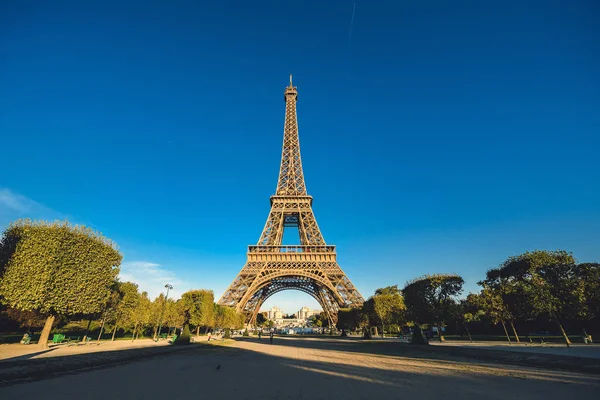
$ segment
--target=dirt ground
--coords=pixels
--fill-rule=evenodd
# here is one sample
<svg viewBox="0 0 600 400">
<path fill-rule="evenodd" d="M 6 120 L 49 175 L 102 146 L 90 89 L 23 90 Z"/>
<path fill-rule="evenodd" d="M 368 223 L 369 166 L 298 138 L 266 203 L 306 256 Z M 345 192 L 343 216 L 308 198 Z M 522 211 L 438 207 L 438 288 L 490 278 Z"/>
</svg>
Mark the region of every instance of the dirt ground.
<svg viewBox="0 0 600 400">
<path fill-rule="evenodd" d="M 57 399 L 72 398 L 105 399 L 108 394 L 129 399 L 153 399 L 162 397 L 172 399 L 208 398 L 229 399 L 362 399 L 385 398 L 401 399 L 450 397 L 454 399 L 596 399 L 600 390 L 600 376 L 512 366 L 479 363 L 437 355 L 428 358 L 427 353 L 414 352 L 409 346 L 398 344 L 394 348 L 393 354 L 387 351 L 391 344 L 371 343 L 333 338 L 302 338 L 276 337 L 272 346 L 265 337 L 260 341 L 254 338 L 232 342 L 219 342 L 191 345 L 189 351 L 130 363 L 124 365 L 0 388 L 0 398 L 32 398 Z"/>
<path fill-rule="evenodd" d="M 166 346 L 170 344 L 165 340 L 159 340 L 157 343 L 150 339 L 140 339 L 135 341 L 128 340 L 104 341 L 99 342 L 93 341 L 88 344 L 62 344 L 56 345 L 52 344 L 48 349 L 42 349 L 36 345 L 4 344 L 0 345 L 0 364 L 4 361 L 8 361 L 45 358 L 50 357 L 61 357 L 82 354 L 112 351 L 116 351 L 146 347 Z"/>
<path fill-rule="evenodd" d="M 535 344 L 525 343 L 514 343 L 510 344 L 503 342 L 480 341 L 472 343 L 465 341 L 448 341 L 441 343 L 431 340 L 430 344 L 436 346 L 448 346 L 497 350 L 508 351 L 512 352 L 544 354 L 566 356 L 570 356 L 600 359 L 600 344 L 597 343 L 591 344 L 574 343 L 569 347 L 562 343 Z"/>
</svg>

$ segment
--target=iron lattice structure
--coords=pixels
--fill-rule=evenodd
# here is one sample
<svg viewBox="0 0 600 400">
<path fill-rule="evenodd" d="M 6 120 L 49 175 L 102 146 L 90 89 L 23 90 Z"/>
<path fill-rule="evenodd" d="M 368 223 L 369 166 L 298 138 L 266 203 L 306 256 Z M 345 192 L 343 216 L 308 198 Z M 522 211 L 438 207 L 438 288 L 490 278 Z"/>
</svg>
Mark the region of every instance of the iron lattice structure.
<svg viewBox="0 0 600 400">
<path fill-rule="evenodd" d="M 342 307 L 360 306 L 365 301 L 337 263 L 335 246 L 326 244 L 318 226 L 312 208 L 312 198 L 307 192 L 302 167 L 296 110 L 297 88 L 292 85 L 292 79 L 290 74 L 290 84 L 285 90 L 284 95 L 286 106 L 283 146 L 280 170 L 276 194 L 270 197 L 271 209 L 266 223 L 257 245 L 248 247 L 247 262 L 219 301 L 219 304 L 235 307 L 237 311 L 246 313 L 249 322 L 254 322 L 261 305 L 274 294 L 284 290 L 300 290 L 312 296 L 321 306 L 328 316 L 330 323 L 336 323 L 338 309 Z M 285 227 L 297 227 L 300 238 L 300 245 L 288 246 L 281 245 Z"/>
</svg>

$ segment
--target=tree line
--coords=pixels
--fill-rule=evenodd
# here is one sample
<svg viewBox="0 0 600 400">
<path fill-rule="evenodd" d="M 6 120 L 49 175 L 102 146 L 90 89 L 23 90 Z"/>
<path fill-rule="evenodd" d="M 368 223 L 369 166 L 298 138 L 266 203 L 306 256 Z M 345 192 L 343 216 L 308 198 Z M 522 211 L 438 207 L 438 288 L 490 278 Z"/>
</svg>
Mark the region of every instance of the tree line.
<svg viewBox="0 0 600 400">
<path fill-rule="evenodd" d="M 197 334 L 216 328 L 243 329 L 245 316 L 229 308 L 215 304 L 213 292 L 209 290 L 192 290 L 183 294 L 180 300 L 167 299 L 162 294 L 153 301 L 132 282 L 120 282 L 117 277 L 122 256 L 116 244 L 90 228 L 62 222 L 19 220 L 9 225 L 3 233 L 0 242 L 0 325 L 4 316 L 30 328 L 43 326 L 39 343 L 45 346 L 55 324 L 67 329 L 79 327 L 87 336 L 91 331 L 98 332 L 98 339 L 108 333 L 113 340 L 118 333 L 130 332 L 133 340 L 141 336 L 154 336 L 163 328 L 184 328 L 179 343 L 189 342 L 190 331 L 195 330 Z M 508 341 L 520 341 L 523 331 L 548 330 L 551 322 L 569 346 L 569 331 L 594 332 L 600 330 L 600 265 L 596 263 L 578 263 L 570 252 L 558 251 L 534 251 L 510 257 L 496 268 L 490 269 L 478 284 L 481 289 L 462 298 L 464 279 L 456 274 L 434 274 L 417 278 L 409 282 L 401 289 L 396 285 L 378 289 L 360 308 L 339 309 L 337 325 L 344 335 L 347 331 L 361 332 L 365 335 L 413 331 L 413 343 L 423 342 L 423 328 L 428 333 L 435 329 L 441 341 L 445 330 L 471 336 L 471 327 L 483 331 L 486 325 L 501 327 Z M 330 323 L 324 314 L 313 317 L 313 325 L 326 327 Z M 259 313 L 259 325 L 267 324 Z"/>
<path fill-rule="evenodd" d="M 183 294 L 180 300 L 168 299 L 162 294 L 152 301 L 146 292 L 140 292 L 137 284 L 130 282 L 122 282 L 117 279 L 122 256 L 115 243 L 89 228 L 64 222 L 54 222 L 19 220 L 9 225 L 0 239 L 0 301 L 2 314 L 22 327 L 35 328 L 43 326 L 38 344 L 46 347 L 50 333 L 58 320 L 63 329 L 84 330 L 84 341 L 91 331 L 98 331 L 98 341 L 103 334 L 110 333 L 113 341 L 117 332 L 130 332 L 133 340 L 141 336 L 155 336 L 160 328 L 184 328 L 178 339 L 180 343 L 189 342 L 190 329 L 196 329 L 196 334 L 213 328 L 238 329 L 243 327 L 244 317 L 231 308 L 215 304 L 213 292 L 209 290 L 192 290 Z"/>
<path fill-rule="evenodd" d="M 423 328 L 435 328 L 440 341 L 444 340 L 443 331 L 447 328 L 456 333 L 465 333 L 471 339 L 470 326 L 475 325 L 485 329 L 485 325 L 500 326 L 507 340 L 520 342 L 519 325 L 529 331 L 550 330 L 552 324 L 568 346 L 571 342 L 568 331 L 581 333 L 584 337 L 600 329 L 600 263 L 577 263 L 572 253 L 563 250 L 551 251 L 538 250 L 510 257 L 496 268 L 489 269 L 483 279 L 477 283 L 482 289 L 477 293 L 470 293 L 464 298 L 459 298 L 463 291 L 464 279 L 457 274 L 436 274 L 420 277 L 406 283 L 402 290 L 397 285 L 379 289 L 359 308 L 339 309 L 337 326 L 344 335 L 346 331 L 362 331 L 366 337 L 379 330 L 391 332 L 413 331 L 413 343 L 424 343 Z"/>
</svg>

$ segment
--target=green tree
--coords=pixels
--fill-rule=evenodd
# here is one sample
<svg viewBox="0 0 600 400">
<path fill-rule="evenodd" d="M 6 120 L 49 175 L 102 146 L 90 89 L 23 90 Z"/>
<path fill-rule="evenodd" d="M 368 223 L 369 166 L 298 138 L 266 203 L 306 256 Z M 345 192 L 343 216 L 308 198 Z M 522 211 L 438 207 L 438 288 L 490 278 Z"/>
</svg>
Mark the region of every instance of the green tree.
<svg viewBox="0 0 600 400">
<path fill-rule="evenodd" d="M 494 325 L 501 323 L 505 333 L 508 343 L 511 344 L 510 336 L 506 327 L 505 321 L 511 319 L 512 315 L 508 310 L 502 298 L 500 291 L 489 286 L 484 282 L 479 282 L 483 287 L 479 294 L 469 294 L 467 298 L 470 303 L 476 305 L 489 319 Z M 514 330 L 516 336 L 516 329 L 515 331 Z"/>
<path fill-rule="evenodd" d="M 243 328 L 245 320 L 245 315 L 241 313 L 236 312 L 234 308 L 227 306 L 222 306 L 218 304 L 215 304 L 215 327 L 224 329 L 226 332 L 230 329 L 239 329 Z"/>
<path fill-rule="evenodd" d="M 578 297 L 577 286 L 575 281 L 576 273 L 575 259 L 571 253 L 562 250 L 552 251 L 537 251 L 527 252 L 518 256 L 510 257 L 500 266 L 500 274 L 502 278 L 510 283 L 525 299 L 525 303 L 533 315 L 548 314 L 555 321 L 565 340 L 568 347 L 571 343 L 558 316 L 564 315 L 570 310 L 577 309 L 583 297 Z"/>
<path fill-rule="evenodd" d="M 118 273 L 122 257 L 115 244 L 97 232 L 83 226 L 74 226 L 66 222 L 33 222 L 29 220 L 20 220 L 10 225 L 4 232 L 0 244 L 0 297 L 8 306 L 25 311 L 35 311 L 48 315 L 39 342 L 41 346 L 46 347 L 49 335 L 56 317 L 78 314 L 89 315 L 101 311 L 109 294 L 111 285 L 115 280 Z"/>
<path fill-rule="evenodd" d="M 582 300 L 579 305 L 581 308 L 577 314 L 578 314 L 579 319 L 586 321 L 594 319 L 599 320 L 600 318 L 600 264 L 596 263 L 583 263 L 577 265 L 575 269 L 576 283 L 574 290 L 581 296 Z"/>
<path fill-rule="evenodd" d="M 398 285 L 394 285 L 392 286 L 385 287 L 383 288 L 379 288 L 375 290 L 375 295 L 397 295 L 401 296 L 401 291 L 398 287 Z"/>
<path fill-rule="evenodd" d="M 325 312 L 321 312 L 321 313 L 311 316 L 310 321 L 312 326 L 314 326 L 318 328 L 323 328 L 329 325 L 329 318 L 328 318 L 326 313 Z M 271 325 L 270 328 L 272 327 Z"/>
<path fill-rule="evenodd" d="M 426 275 L 407 283 L 402 292 L 408 313 L 409 318 L 416 324 L 415 328 L 420 330 L 420 326 L 424 324 L 429 324 L 437 328 L 440 341 L 444 340 L 442 333 L 442 328 L 455 312 L 456 306 L 456 297 L 461 293 L 464 282 L 463 278 L 458 275 L 452 274 L 435 274 L 433 275 Z"/>
<path fill-rule="evenodd" d="M 469 338 L 470 342 L 473 342 L 469 328 L 469 324 L 473 322 L 477 322 L 481 320 L 481 317 L 485 315 L 485 313 L 480 307 L 478 303 L 478 299 L 476 294 L 469 294 L 466 299 L 461 300 L 458 305 L 457 310 L 458 313 L 457 320 L 463 324 Z"/>
<path fill-rule="evenodd" d="M 186 323 L 181 333 L 177 338 L 173 344 L 178 345 L 185 345 L 190 344 L 191 334 L 190 335 L 189 323 Z"/>
<path fill-rule="evenodd" d="M 404 319 L 406 309 L 403 298 L 400 291 L 396 285 L 375 290 L 375 295 L 368 299 L 363 306 L 364 311 L 374 320 L 376 325 L 381 327 L 381 335 L 384 336 L 385 327 L 392 325 L 401 325 L 405 322 Z"/>
<path fill-rule="evenodd" d="M 119 281 L 116 278 L 111 285 L 109 291 L 109 293 L 103 305 L 100 313 L 101 317 L 101 321 L 100 328 L 98 336 L 97 341 L 100 341 L 107 321 L 113 320 L 115 317 L 115 311 L 117 304 L 120 300 L 120 293 L 118 290 Z"/>
<path fill-rule="evenodd" d="M 220 305 L 216 303 L 214 303 L 214 327 L 217 328 L 222 328 L 226 325 L 227 315 L 226 307 Z"/>
<path fill-rule="evenodd" d="M 369 322 L 365 320 L 366 316 L 360 309 L 356 307 L 351 308 L 343 308 L 339 309 L 337 314 L 338 318 L 336 325 L 337 329 L 342 331 L 342 336 L 346 336 L 348 330 L 353 331 L 363 326 Z"/>
<path fill-rule="evenodd" d="M 521 342 L 515 326 L 515 319 L 531 319 L 533 314 L 528 306 L 526 293 L 523 289 L 516 281 L 505 276 L 501 267 L 491 269 L 486 272 L 486 279 L 477 283 L 483 287 L 481 294 L 486 303 L 481 303 L 482 307 L 495 324 L 499 322 L 502 324 L 509 343 L 511 343 L 505 322 L 508 321 L 515 337 L 516 342 Z"/>
<path fill-rule="evenodd" d="M 209 326 L 212 322 L 214 318 L 214 293 L 210 290 L 192 290 L 182 294 L 182 299 L 184 306 L 184 310 L 186 314 L 187 323 L 188 323 L 196 327 L 196 335 L 199 335 L 200 327 L 203 326 Z"/>
<path fill-rule="evenodd" d="M 138 285 L 131 282 L 118 282 L 117 286 L 118 296 L 118 300 L 115 305 L 114 314 L 114 326 L 111 340 L 114 341 L 119 325 L 123 326 L 125 328 L 132 328 L 135 323 L 135 313 L 139 303 L 140 303 L 140 295 L 138 291 Z"/>
<path fill-rule="evenodd" d="M 148 293 L 144 291 L 140 294 L 139 301 L 132 315 L 133 329 L 132 341 L 138 338 L 141 330 L 142 332 L 147 328 L 151 327 L 154 321 L 152 319 L 152 302 L 148 297 Z"/>
<path fill-rule="evenodd" d="M 262 313 L 258 313 L 257 315 L 256 322 L 256 326 L 258 327 L 262 327 L 266 324 L 267 320 L 266 316 Z"/>
<path fill-rule="evenodd" d="M 165 312 L 165 322 L 168 328 L 168 333 L 170 334 L 172 328 L 184 328 L 185 317 L 184 304 L 182 299 L 176 300 L 169 298 L 167 301 Z"/>
</svg>

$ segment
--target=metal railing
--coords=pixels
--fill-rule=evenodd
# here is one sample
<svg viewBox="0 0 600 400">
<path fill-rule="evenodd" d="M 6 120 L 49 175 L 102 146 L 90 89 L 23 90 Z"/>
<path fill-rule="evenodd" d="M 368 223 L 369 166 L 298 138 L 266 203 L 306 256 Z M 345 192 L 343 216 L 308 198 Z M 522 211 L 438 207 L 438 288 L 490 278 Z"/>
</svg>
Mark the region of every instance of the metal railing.
<svg viewBox="0 0 600 400">
<path fill-rule="evenodd" d="M 251 253 L 335 253 L 335 246 L 327 246 L 329 245 L 317 246 L 289 245 L 288 246 L 258 245 L 250 245 L 248 252 Z"/>
</svg>

